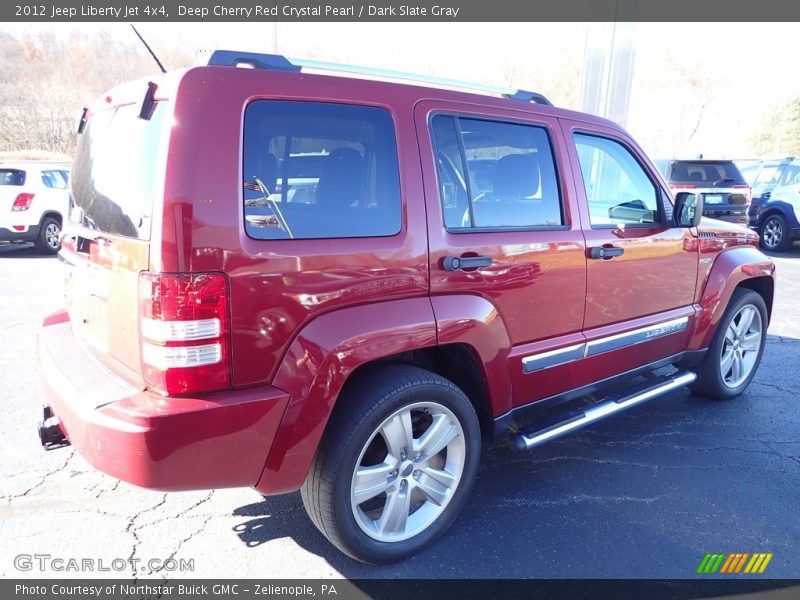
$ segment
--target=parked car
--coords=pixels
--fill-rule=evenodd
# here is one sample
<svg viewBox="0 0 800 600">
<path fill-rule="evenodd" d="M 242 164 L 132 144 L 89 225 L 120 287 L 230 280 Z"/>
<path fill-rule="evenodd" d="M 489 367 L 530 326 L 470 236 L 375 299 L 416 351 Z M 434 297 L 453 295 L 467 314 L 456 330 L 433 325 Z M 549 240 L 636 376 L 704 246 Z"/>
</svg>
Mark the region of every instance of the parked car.
<svg viewBox="0 0 800 600">
<path fill-rule="evenodd" d="M 794 190 L 800 182 L 800 160 L 792 157 L 782 159 L 766 160 L 741 170 L 753 187 L 753 199 L 748 212 L 749 226 L 759 232 L 762 246 L 769 251 L 783 251 L 791 247 L 793 240 L 800 237 L 800 227 L 797 216 Z M 781 199 L 773 197 L 780 192 Z"/>
<path fill-rule="evenodd" d="M 777 252 L 789 250 L 792 246 L 794 241 L 800 239 L 800 182 L 789 185 L 776 187 L 767 195 L 766 200 L 763 195 L 750 216 L 750 226 L 760 233 L 761 246 L 767 250 Z"/>
<path fill-rule="evenodd" d="M 693 160 L 658 160 L 656 164 L 673 192 L 678 193 L 688 191 L 703 196 L 703 214 L 709 217 L 744 225 L 748 222 L 747 211 L 751 201 L 751 188 L 733 161 L 729 160 L 713 160 L 695 159 Z"/>
<path fill-rule="evenodd" d="M 440 536 L 470 499 L 483 440 L 508 439 L 514 449 L 526 450 L 683 386 L 712 398 L 733 398 L 746 390 L 761 360 L 773 297 L 775 265 L 757 249 L 757 236 L 745 227 L 701 218 L 703 195 L 679 192 L 673 201 L 642 149 L 611 121 L 554 107 L 537 92 L 477 93 L 446 85 L 418 85 L 310 72 L 280 56 L 217 51 L 206 65 L 115 88 L 86 110 L 72 176 L 75 220 L 60 252 L 67 269 L 67 307 L 44 320 L 37 355 L 48 401 L 39 433 L 46 448 L 70 443 L 98 469 L 140 486 L 167 491 L 250 486 L 266 496 L 299 490 L 311 520 L 336 547 L 360 561 L 390 562 L 412 555 Z M 314 156 L 319 168 L 302 176 L 306 199 L 289 202 L 293 174 L 284 164 L 299 155 Z"/>
<path fill-rule="evenodd" d="M 69 200 L 67 185 L 69 173 L 68 163 L 32 161 L 0 161 L 0 242 L 33 242 L 37 251 L 44 254 L 55 254 L 59 249 L 62 224 L 68 208 Z"/>
</svg>

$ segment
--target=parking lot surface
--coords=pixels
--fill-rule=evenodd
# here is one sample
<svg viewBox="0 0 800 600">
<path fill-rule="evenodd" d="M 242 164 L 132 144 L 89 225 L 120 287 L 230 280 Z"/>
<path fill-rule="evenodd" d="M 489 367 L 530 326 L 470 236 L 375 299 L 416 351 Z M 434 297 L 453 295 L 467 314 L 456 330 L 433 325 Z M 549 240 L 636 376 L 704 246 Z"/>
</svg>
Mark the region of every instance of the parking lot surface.
<svg viewBox="0 0 800 600">
<path fill-rule="evenodd" d="M 778 287 L 765 355 L 754 382 L 743 396 L 730 402 L 714 402 L 680 391 L 528 453 L 514 453 L 502 445 L 485 450 L 475 490 L 463 513 L 442 540 L 424 552 L 400 564 L 379 567 L 363 565 L 341 555 L 318 533 L 306 516 L 298 494 L 266 498 L 249 489 L 167 494 L 139 489 L 95 471 L 70 448 L 43 452 L 35 431 L 43 398 L 36 371 L 35 336 L 43 316 L 59 307 L 62 297 L 61 269 L 57 259 L 37 257 L 28 246 L 0 246 L 0 387 L 2 391 L 3 457 L 0 463 L 0 568 L 1 577 L 198 577 L 319 578 L 338 577 L 457 578 L 692 577 L 705 553 L 773 552 L 767 575 L 800 578 L 800 412 L 796 406 L 800 384 L 800 246 L 789 253 L 777 255 Z M 64 572 L 34 561 L 29 571 L 17 556 L 36 554 L 60 558 L 93 559 L 95 571 Z M 157 570 L 167 558 L 184 559 L 183 571 Z M 122 558 L 125 570 L 97 571 Z"/>
</svg>

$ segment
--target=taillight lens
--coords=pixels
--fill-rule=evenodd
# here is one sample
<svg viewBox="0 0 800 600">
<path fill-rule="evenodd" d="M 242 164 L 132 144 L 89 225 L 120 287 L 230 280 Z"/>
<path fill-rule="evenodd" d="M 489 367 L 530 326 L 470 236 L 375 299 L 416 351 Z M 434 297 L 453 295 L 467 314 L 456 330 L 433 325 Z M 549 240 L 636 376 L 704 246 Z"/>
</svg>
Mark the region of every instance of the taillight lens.
<svg viewBox="0 0 800 600">
<path fill-rule="evenodd" d="M 25 211 L 29 209 L 35 194 L 29 193 L 19 193 L 11 207 L 12 212 L 16 212 Z"/>
<path fill-rule="evenodd" d="M 670 183 L 668 187 L 672 190 L 683 189 L 692 189 L 698 187 L 694 184 L 690 183 Z"/>
<path fill-rule="evenodd" d="M 745 200 L 745 204 L 749 205 L 752 200 L 752 186 L 745 184 L 737 184 L 732 187 L 736 189 L 742 190 L 742 194 L 744 195 Z"/>
<path fill-rule="evenodd" d="M 174 274 L 142 272 L 139 281 L 140 334 L 143 375 L 148 387 L 166 395 L 179 395 L 213 391 L 229 388 L 231 384 L 230 359 L 228 288 L 226 276 L 216 273 Z"/>
</svg>

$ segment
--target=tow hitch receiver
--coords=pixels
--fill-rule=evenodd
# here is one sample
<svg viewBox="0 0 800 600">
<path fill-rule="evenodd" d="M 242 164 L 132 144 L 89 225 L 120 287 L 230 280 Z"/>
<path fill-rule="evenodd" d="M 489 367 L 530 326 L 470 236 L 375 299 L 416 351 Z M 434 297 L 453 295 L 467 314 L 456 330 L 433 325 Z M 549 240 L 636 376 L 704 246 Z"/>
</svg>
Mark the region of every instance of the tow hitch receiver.
<svg viewBox="0 0 800 600">
<path fill-rule="evenodd" d="M 71 445 L 64 435 L 61 429 L 59 419 L 53 415 L 52 411 L 49 406 L 45 406 L 43 410 L 43 420 L 38 423 L 38 433 L 42 447 L 46 450 L 51 450 Z"/>
</svg>

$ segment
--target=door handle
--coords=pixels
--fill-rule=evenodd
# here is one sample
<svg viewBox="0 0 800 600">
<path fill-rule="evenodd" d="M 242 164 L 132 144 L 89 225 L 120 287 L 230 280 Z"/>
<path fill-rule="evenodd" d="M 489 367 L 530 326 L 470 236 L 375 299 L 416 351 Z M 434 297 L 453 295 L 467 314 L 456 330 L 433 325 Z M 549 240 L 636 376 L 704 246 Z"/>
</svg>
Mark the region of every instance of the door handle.
<svg viewBox="0 0 800 600">
<path fill-rule="evenodd" d="M 462 257 L 450 256 L 445 256 L 443 260 L 443 269 L 447 271 L 464 270 L 474 268 L 486 267 L 492 265 L 492 258 L 488 256 Z"/>
<path fill-rule="evenodd" d="M 624 255 L 624 248 L 616 247 L 608 245 L 608 246 L 589 247 L 589 253 L 591 259 L 609 259 L 614 257 Z"/>
</svg>

